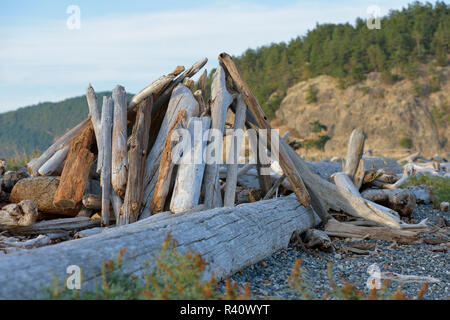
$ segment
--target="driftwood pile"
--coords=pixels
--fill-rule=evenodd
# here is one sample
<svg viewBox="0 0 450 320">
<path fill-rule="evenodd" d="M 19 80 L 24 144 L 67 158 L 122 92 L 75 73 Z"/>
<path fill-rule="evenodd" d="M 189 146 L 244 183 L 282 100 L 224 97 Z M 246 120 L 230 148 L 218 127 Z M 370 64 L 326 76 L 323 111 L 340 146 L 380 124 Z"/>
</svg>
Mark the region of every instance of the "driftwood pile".
<svg viewBox="0 0 450 320">
<path fill-rule="evenodd" d="M 138 256 L 157 251 L 157 246 L 170 231 L 181 249 L 190 248 L 205 256 L 217 277 L 224 277 L 287 246 L 293 234 L 302 233 L 322 223 L 323 230 L 309 230 L 306 241 L 313 246 L 326 243 L 327 236 L 354 238 L 372 238 L 412 243 L 418 239 L 418 232 L 428 229 L 425 223 L 408 224 L 400 217 L 410 215 L 416 203 L 413 193 L 398 188 L 416 168 L 407 165 L 402 178 L 380 166 L 378 157 L 363 157 L 365 135 L 357 128 L 351 135 L 347 154 L 341 170 L 332 176 L 334 183 L 321 177 L 289 145 L 285 138 L 274 134 L 268 120 L 250 89 L 230 56 L 222 52 L 219 57 L 220 64 L 212 78 L 211 98 L 206 97 L 207 73 L 203 73 L 196 84 L 191 79 L 207 62 L 206 57 L 188 69 L 179 66 L 171 73 L 161 77 L 143 89 L 128 102 L 123 86 L 115 86 L 110 97 L 103 97 L 102 108 L 90 84 L 86 94 L 90 112 L 88 118 L 62 136 L 39 157 L 28 162 L 30 177 L 18 181 L 11 190 L 10 199 L 13 204 L 0 210 L 0 226 L 7 237 L 0 243 L 1 247 L 26 248 L 41 246 L 74 236 L 79 239 L 36 250 L 33 255 L 8 255 L 10 260 L 0 258 L 0 275 L 3 269 L 14 270 L 15 287 L 4 288 L 23 298 L 20 282 L 29 287 L 30 279 L 21 268 L 11 268 L 7 264 L 28 265 L 23 259 L 39 260 L 43 257 L 60 257 L 65 263 L 82 264 L 89 280 L 99 273 L 100 258 L 111 259 L 125 246 Z M 209 161 L 201 156 L 198 161 L 174 161 L 202 154 L 214 143 L 217 150 L 222 150 L 228 109 L 235 114 L 233 132 L 252 129 L 257 135 L 249 141 L 256 163 L 238 164 L 236 152 L 231 162 Z M 54 271 L 56 261 L 48 260 L 32 267 L 33 276 L 40 278 L 33 287 L 38 288 L 50 270 L 64 276 L 64 269 Z M 184 139 L 175 135 L 181 127 L 185 129 L 194 137 L 186 152 L 181 152 L 175 146 Z M 229 149 L 241 150 L 244 142 L 233 138 Z M 335 219 L 337 213 L 352 218 L 345 221 Z M 70 256 L 63 257 L 59 254 L 71 251 Z M 40 237 L 29 240 L 32 235 Z"/>
</svg>

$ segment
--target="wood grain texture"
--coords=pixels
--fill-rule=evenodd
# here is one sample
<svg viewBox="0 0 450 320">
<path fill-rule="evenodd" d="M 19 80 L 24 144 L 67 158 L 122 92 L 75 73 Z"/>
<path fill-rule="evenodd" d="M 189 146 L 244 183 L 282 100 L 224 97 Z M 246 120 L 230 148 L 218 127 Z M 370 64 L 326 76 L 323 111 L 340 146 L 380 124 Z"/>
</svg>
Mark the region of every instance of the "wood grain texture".
<svg viewBox="0 0 450 320">
<path fill-rule="evenodd" d="M 102 188 L 101 203 L 101 209 L 102 223 L 108 226 L 110 218 L 110 213 L 111 195 L 113 190 L 111 177 L 112 173 L 112 137 L 113 121 L 114 103 L 112 98 L 104 97 L 103 100 L 103 104 L 101 120 L 101 134 L 102 156 L 101 184 Z"/>
<path fill-rule="evenodd" d="M 55 193 L 53 202 L 56 207 L 64 209 L 71 209 L 79 207 L 85 190 L 86 183 L 88 179 L 91 166 L 94 159 L 94 155 L 90 150 L 95 138 L 92 123 L 81 132 L 79 136 L 74 139 L 71 145 L 60 180 L 58 187 Z"/>
<path fill-rule="evenodd" d="M 172 148 L 178 143 L 178 139 L 175 139 L 174 134 L 178 129 L 185 127 L 186 123 L 187 114 L 185 110 L 179 110 L 174 122 L 168 133 L 163 150 L 158 175 L 151 206 L 151 214 L 156 214 L 163 211 L 171 182 L 173 169 L 175 164 L 172 160 Z"/>
<path fill-rule="evenodd" d="M 224 206 L 234 206 L 235 202 L 236 194 L 236 188 L 238 169 L 238 161 L 239 155 L 243 141 L 244 137 L 244 133 L 243 131 L 245 123 L 245 117 L 247 108 L 243 100 L 241 95 L 238 95 L 234 125 L 234 134 L 231 140 L 230 151 L 229 159 L 226 161 L 231 163 L 227 165 L 227 173 L 225 190 L 224 199 Z"/>
<path fill-rule="evenodd" d="M 158 135 L 146 160 L 146 164 L 144 180 L 144 189 L 143 206 L 141 211 L 150 210 L 151 204 L 153 199 L 154 189 L 156 185 L 162 155 L 166 139 L 168 132 L 172 126 L 175 120 L 179 110 L 186 110 L 186 121 L 189 121 L 190 118 L 198 115 L 199 111 L 199 106 L 192 93 L 189 89 L 182 84 L 180 84 L 173 90 L 167 111 L 162 122 Z"/>
<path fill-rule="evenodd" d="M 66 145 L 59 150 L 48 160 L 39 168 L 38 173 L 42 176 L 50 176 L 56 174 L 57 176 L 60 169 L 59 176 L 62 172 L 62 168 L 64 167 L 64 161 L 66 160 L 70 147 L 70 145 Z"/>
<path fill-rule="evenodd" d="M 223 135 L 228 107 L 229 107 L 233 101 L 235 95 L 229 92 L 226 86 L 226 76 L 225 71 L 220 65 L 213 76 L 211 88 L 211 117 L 212 121 L 211 128 L 211 133 L 209 139 L 210 143 L 214 145 L 215 152 L 222 152 Z M 215 154 L 213 159 L 207 160 L 204 176 L 204 203 L 206 208 L 212 208 L 215 200 L 220 192 L 217 188 L 218 182 L 218 166 L 222 159 L 221 154 Z M 219 136 L 215 135 L 217 132 L 222 134 Z"/>
<path fill-rule="evenodd" d="M 88 105 L 90 118 L 93 125 L 97 146 L 98 151 L 97 164 L 97 172 L 99 173 L 101 172 L 103 157 L 103 147 L 101 143 L 101 112 L 97 97 L 95 93 L 94 89 L 90 83 L 86 91 L 86 97 Z"/>
<path fill-rule="evenodd" d="M 145 162 L 147 154 L 148 137 L 151 121 L 151 113 L 153 102 L 152 96 L 150 96 L 138 104 L 136 120 L 129 142 L 130 146 L 129 155 L 129 163 L 127 187 L 123 204 L 121 208 L 119 217 L 117 220 L 116 224 L 120 225 L 127 224 L 137 221 L 141 206 L 143 195 L 143 182 L 145 170 Z"/>
<path fill-rule="evenodd" d="M 361 129 L 358 128 L 353 130 L 350 136 L 348 146 L 347 153 L 344 164 L 343 168 L 343 172 L 353 179 L 354 176 L 357 170 L 364 150 L 365 134 Z"/>
<path fill-rule="evenodd" d="M 111 178 L 113 189 L 119 196 L 123 198 L 125 194 L 128 172 L 127 141 L 127 106 L 125 89 L 121 86 L 117 86 L 113 89 L 112 96 L 114 103 L 114 117 L 112 137 L 112 167 Z"/>
<path fill-rule="evenodd" d="M 122 247 L 128 249 L 122 259 L 123 270 L 138 275 L 145 270 L 144 264 L 154 254 L 160 252 L 160 246 L 169 232 L 177 242 L 176 249 L 182 253 L 190 249 L 199 254 L 209 263 L 204 273 L 204 279 L 208 280 L 214 272 L 216 279 L 223 279 L 247 266 L 258 262 L 279 250 L 287 247 L 293 231 L 301 233 L 320 222 L 311 209 L 300 206 L 293 196 L 249 204 L 240 205 L 233 208 L 220 208 L 206 211 L 174 215 L 162 213 L 132 224 L 109 229 L 99 234 L 84 238 L 35 249 L 26 253 L 20 252 L 8 254 L 0 260 L 0 299 L 34 299 L 44 286 L 51 286 L 55 275 L 62 286 L 67 276 L 66 269 L 69 265 L 77 265 L 81 267 L 83 275 L 82 289 L 93 288 L 95 278 L 100 278 L 102 264 L 109 259 L 116 259 Z"/>
<path fill-rule="evenodd" d="M 206 140 L 203 139 L 204 135 L 210 127 L 211 123 L 211 118 L 207 117 L 203 117 L 197 118 L 195 117 L 191 119 L 188 129 L 191 137 L 192 148 L 185 154 L 183 156 L 179 165 L 176 179 L 170 204 L 170 208 L 171 212 L 176 213 L 184 212 L 195 208 L 199 202 L 205 167 L 205 162 L 203 158 L 203 151 L 206 145 Z"/>
</svg>

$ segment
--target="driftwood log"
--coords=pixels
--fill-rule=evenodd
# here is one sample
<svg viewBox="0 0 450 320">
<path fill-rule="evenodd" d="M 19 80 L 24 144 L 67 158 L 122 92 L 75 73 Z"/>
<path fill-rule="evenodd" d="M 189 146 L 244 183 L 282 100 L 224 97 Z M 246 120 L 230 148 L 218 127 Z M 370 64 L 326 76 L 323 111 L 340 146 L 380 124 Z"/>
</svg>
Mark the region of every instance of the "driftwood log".
<svg viewBox="0 0 450 320">
<path fill-rule="evenodd" d="M 18 227 L 7 231 L 14 235 L 27 235 L 50 234 L 67 234 L 67 233 L 90 228 L 99 227 L 100 225 L 100 219 L 93 219 L 86 217 L 77 217 L 73 218 L 68 218 L 49 220 L 42 221 L 28 226 Z"/>
<path fill-rule="evenodd" d="M 185 110 L 179 110 L 172 126 L 167 135 L 160 163 L 157 182 L 156 183 L 151 208 L 151 214 L 156 214 L 164 211 L 164 207 L 171 183 L 172 179 L 173 168 L 175 167 L 174 156 L 172 153 L 173 149 L 180 137 L 176 134 L 178 129 L 186 127 L 186 119 L 187 115 Z M 175 157 L 179 159 L 179 156 Z"/>
<path fill-rule="evenodd" d="M 114 116 L 112 138 L 112 165 L 111 180 L 113 189 L 122 199 L 125 195 L 128 173 L 127 140 L 127 101 L 125 89 L 121 86 L 116 86 L 112 92 L 112 97 L 114 101 Z"/>
<path fill-rule="evenodd" d="M 397 212 L 402 216 L 409 217 L 412 213 L 416 206 L 416 198 L 413 192 L 405 189 L 396 189 L 392 190 L 386 189 L 366 189 L 361 193 L 362 197 L 366 199 L 389 208 Z"/>
<path fill-rule="evenodd" d="M 8 254 L 0 260 L 0 299 L 25 299 L 36 298 L 44 286 L 52 286 L 55 274 L 62 287 L 67 276 L 66 270 L 69 265 L 78 265 L 82 271 L 82 288 L 93 288 L 95 279 L 100 279 L 102 264 L 110 259 L 116 259 L 122 247 L 128 249 L 122 259 L 124 271 L 138 275 L 145 270 L 144 264 L 153 255 L 159 253 L 161 244 L 170 232 L 177 243 L 175 248 L 180 252 L 185 252 L 190 249 L 201 255 L 209 263 L 203 278 L 208 281 L 213 273 L 217 279 L 223 279 L 247 266 L 262 260 L 282 248 L 286 248 L 294 231 L 301 233 L 317 224 L 319 220 L 311 209 L 300 206 L 293 196 L 241 205 L 232 208 L 221 208 L 200 212 L 173 215 L 162 213 L 132 224 L 109 229 L 99 234 L 84 238 L 35 249 L 26 253 L 20 252 Z"/>
<path fill-rule="evenodd" d="M 94 155 L 90 150 L 92 146 L 94 138 L 94 132 L 92 124 L 90 124 L 72 142 L 64 167 L 59 184 L 58 189 L 56 190 L 53 202 L 56 207 L 64 209 L 71 209 L 79 207 L 85 190 L 86 183 L 88 179 L 91 166 L 94 159 Z"/>
<path fill-rule="evenodd" d="M 220 189 L 217 189 L 219 185 L 219 181 L 218 167 L 222 160 L 221 156 L 223 137 L 227 112 L 229 107 L 233 101 L 235 96 L 228 91 L 226 84 L 226 75 L 224 70 L 220 65 L 213 76 L 211 88 L 211 99 L 212 103 L 211 108 L 211 117 L 212 121 L 210 135 L 208 139 L 210 143 L 207 148 L 206 152 L 207 156 L 204 177 L 204 203 L 206 208 L 212 208 L 215 201 L 220 194 Z M 216 153 L 212 154 L 209 151 L 211 146 Z M 218 207 L 219 203 L 216 203 L 216 207 Z"/>
<path fill-rule="evenodd" d="M 203 151 L 206 145 L 206 141 L 203 137 L 211 125 L 211 118 L 207 117 L 196 117 L 191 119 L 188 129 L 192 140 L 191 149 L 184 154 L 179 165 L 176 179 L 170 204 L 170 208 L 171 212 L 176 213 L 187 211 L 195 208 L 198 204 L 200 196 L 205 167 L 205 162 L 203 158 Z"/>
<path fill-rule="evenodd" d="M 121 225 L 131 223 L 137 221 L 141 206 L 143 194 L 143 182 L 145 170 L 145 163 L 147 152 L 146 153 L 149 138 L 148 133 L 150 129 L 151 119 L 151 111 L 153 103 L 152 97 L 150 96 L 138 104 L 136 120 L 129 142 L 130 146 L 129 155 L 129 163 L 127 187 L 123 204 L 120 211 L 120 214 L 115 224 Z"/>
<path fill-rule="evenodd" d="M 114 103 L 112 98 L 103 97 L 103 105 L 101 119 L 101 136 L 102 154 L 99 153 L 99 162 L 101 156 L 101 166 L 97 166 L 97 170 L 101 170 L 101 184 L 102 188 L 101 203 L 101 209 L 102 223 L 108 226 L 110 217 L 110 208 L 112 193 L 112 182 L 111 178 L 112 168 L 112 136 Z"/>
<path fill-rule="evenodd" d="M 67 145 L 59 150 L 48 160 L 39 168 L 38 173 L 42 176 L 59 175 L 61 174 L 64 167 L 64 161 L 66 160 L 70 147 L 71 146 Z"/>
<path fill-rule="evenodd" d="M 192 93 L 189 89 L 182 84 L 180 84 L 173 90 L 171 98 L 157 137 L 150 152 L 147 157 L 144 180 L 144 187 L 143 206 L 141 210 L 141 214 L 145 211 L 150 211 L 151 204 L 153 199 L 154 189 L 156 185 L 160 163 L 166 139 L 168 132 L 172 126 L 179 110 L 185 110 L 187 115 L 186 117 L 186 121 L 193 117 L 197 116 L 199 111 L 199 106 Z"/>
<path fill-rule="evenodd" d="M 94 89 L 90 83 L 86 91 L 86 97 L 89 109 L 89 113 L 90 117 L 93 127 L 95 135 L 98 151 L 97 169 L 96 171 L 100 173 L 101 172 L 103 157 L 103 146 L 101 142 L 101 112 L 97 97 L 95 93 Z"/>
<path fill-rule="evenodd" d="M 38 210 L 36 205 L 34 201 L 30 200 L 23 200 L 17 204 L 13 203 L 5 206 L 0 210 L 0 229 L 3 228 L 3 229 L 21 226 L 28 226 L 33 224 L 36 222 L 38 215 Z"/>
</svg>

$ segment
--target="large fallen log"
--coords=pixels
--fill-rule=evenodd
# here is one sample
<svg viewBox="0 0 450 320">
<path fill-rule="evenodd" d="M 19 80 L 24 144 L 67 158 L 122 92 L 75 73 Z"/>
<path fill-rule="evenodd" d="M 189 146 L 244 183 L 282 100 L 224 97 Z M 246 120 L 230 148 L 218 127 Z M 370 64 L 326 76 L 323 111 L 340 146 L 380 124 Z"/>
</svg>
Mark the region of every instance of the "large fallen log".
<svg viewBox="0 0 450 320">
<path fill-rule="evenodd" d="M 386 189 L 366 189 L 361 193 L 362 197 L 366 199 L 381 205 L 392 209 L 397 212 L 402 216 L 409 217 L 412 213 L 416 206 L 416 198 L 413 192 L 406 189 L 396 189 L 392 190 Z"/>
<path fill-rule="evenodd" d="M 8 254 L 0 260 L 0 299 L 32 299 L 42 292 L 42 288 L 52 286 L 55 275 L 62 287 L 67 276 L 66 270 L 69 265 L 78 265 L 82 271 L 82 289 L 93 287 L 95 279 L 101 279 L 101 265 L 109 259 L 116 259 L 121 249 L 128 248 L 122 259 L 123 270 L 138 275 L 146 269 L 144 265 L 152 255 L 159 253 L 161 244 L 170 232 L 176 243 L 176 249 L 180 252 L 185 252 L 189 249 L 202 255 L 208 263 L 204 275 L 204 280 L 209 280 L 213 272 L 217 279 L 222 279 L 271 255 L 282 248 L 286 248 L 294 231 L 301 233 L 318 223 L 319 219 L 311 209 L 300 206 L 294 197 L 286 197 L 225 208 L 219 208 L 206 211 L 172 215 L 162 213 L 135 223 L 110 229 L 89 237 L 65 242 L 51 246 L 34 249 L 25 253 L 21 252 Z"/>
</svg>

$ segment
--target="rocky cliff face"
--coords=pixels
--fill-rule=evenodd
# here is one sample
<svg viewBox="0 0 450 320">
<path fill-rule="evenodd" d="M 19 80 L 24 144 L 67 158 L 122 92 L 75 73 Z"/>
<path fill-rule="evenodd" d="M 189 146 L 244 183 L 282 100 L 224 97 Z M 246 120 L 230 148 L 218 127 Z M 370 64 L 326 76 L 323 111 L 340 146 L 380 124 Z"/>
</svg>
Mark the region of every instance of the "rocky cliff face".
<svg viewBox="0 0 450 320">
<path fill-rule="evenodd" d="M 314 150 L 314 148 L 302 148 L 298 151 L 303 154 L 325 157 L 345 155 L 349 135 L 356 126 L 362 128 L 367 135 L 365 150 L 372 149 L 373 153 L 378 155 L 398 157 L 412 151 L 419 151 L 424 155 L 444 154 L 450 150 L 450 118 L 450 85 L 449 81 L 450 67 L 441 68 L 424 65 L 418 70 L 417 80 L 402 79 L 392 84 L 386 84 L 379 73 L 368 74 L 367 80 L 340 90 L 338 80 L 328 76 L 320 76 L 297 84 L 289 89 L 276 114 L 277 118 L 273 125 L 292 128 L 301 140 L 314 140 L 320 135 L 328 135 L 331 139 L 326 143 L 323 151 Z M 317 100 L 311 103 L 311 88 L 317 92 Z M 318 123 L 327 127 L 322 127 L 318 133 Z"/>
</svg>

